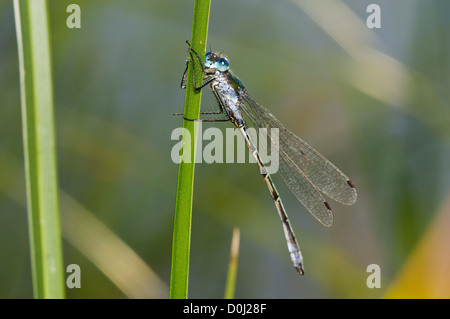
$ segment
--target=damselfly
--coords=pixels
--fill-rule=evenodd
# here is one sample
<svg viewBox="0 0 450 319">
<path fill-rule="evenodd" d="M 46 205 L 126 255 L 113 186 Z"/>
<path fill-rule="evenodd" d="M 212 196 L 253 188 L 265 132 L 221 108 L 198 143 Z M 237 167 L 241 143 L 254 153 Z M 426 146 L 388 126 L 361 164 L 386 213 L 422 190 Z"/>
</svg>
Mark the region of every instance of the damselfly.
<svg viewBox="0 0 450 319">
<path fill-rule="evenodd" d="M 324 198 L 322 193 L 342 204 L 351 205 L 356 202 L 357 196 L 355 187 L 348 177 L 323 156 L 292 132 L 286 129 L 278 119 L 266 109 L 254 101 L 248 94 L 243 84 L 229 69 L 229 61 L 220 54 L 212 52 L 206 53 L 204 62 L 189 44 L 189 52 L 193 66 L 193 83 L 195 91 L 209 85 L 218 103 L 219 108 L 218 112 L 208 112 L 200 114 L 220 114 L 224 116 L 223 120 L 232 122 L 240 131 L 245 140 L 250 152 L 258 164 L 263 178 L 267 185 L 281 219 L 290 256 L 294 266 L 300 275 L 304 274 L 302 254 L 281 199 L 252 139 L 247 130 L 248 126 L 244 116 L 258 128 L 278 128 L 279 132 L 278 136 L 279 140 L 275 141 L 274 146 L 279 148 L 279 172 L 288 187 L 296 197 L 319 222 L 326 226 L 330 226 L 333 221 L 333 214 L 330 206 Z M 201 69 L 203 79 L 201 85 L 196 86 L 195 79 L 196 61 L 198 61 Z M 188 59 L 181 84 L 181 88 L 186 88 L 186 80 L 189 63 Z M 274 138 L 268 129 L 267 134 L 272 140 Z M 217 121 L 213 120 L 200 119 L 200 121 Z"/>
</svg>

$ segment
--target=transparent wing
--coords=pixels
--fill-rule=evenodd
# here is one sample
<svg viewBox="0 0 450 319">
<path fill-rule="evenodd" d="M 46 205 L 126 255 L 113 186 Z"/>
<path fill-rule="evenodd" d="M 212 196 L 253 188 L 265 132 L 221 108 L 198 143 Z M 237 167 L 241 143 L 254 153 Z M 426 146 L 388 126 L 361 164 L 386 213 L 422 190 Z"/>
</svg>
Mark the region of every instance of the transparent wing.
<svg viewBox="0 0 450 319">
<path fill-rule="evenodd" d="M 289 157 L 283 155 L 283 148 L 280 148 L 280 153 L 279 172 L 285 182 L 291 191 L 297 198 L 314 217 L 325 226 L 331 226 L 333 219 L 331 208 L 319 191 L 311 182 L 308 178 Z"/>
<path fill-rule="evenodd" d="M 242 109 L 251 121 L 259 128 L 279 128 L 279 142 L 271 138 L 273 143 L 279 147 L 280 159 L 280 166 L 279 170 L 280 174 L 290 189 L 297 198 L 310 212 L 314 216 L 322 223 L 326 225 L 330 225 L 332 221 L 332 214 L 329 206 L 318 191 L 319 190 L 331 198 L 343 204 L 350 205 L 355 203 L 357 197 L 356 190 L 348 177 L 324 157 L 305 142 L 293 133 L 286 129 L 278 119 L 266 109 L 258 104 L 246 94 L 243 94 L 243 98 L 246 104 L 242 105 Z M 270 129 L 266 132 L 270 137 Z"/>
</svg>

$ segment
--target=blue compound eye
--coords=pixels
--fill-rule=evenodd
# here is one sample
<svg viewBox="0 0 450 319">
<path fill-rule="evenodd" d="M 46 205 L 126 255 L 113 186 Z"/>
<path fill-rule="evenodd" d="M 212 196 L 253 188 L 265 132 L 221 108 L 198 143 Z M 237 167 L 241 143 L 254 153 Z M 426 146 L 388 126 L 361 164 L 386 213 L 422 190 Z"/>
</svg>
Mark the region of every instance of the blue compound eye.
<svg viewBox="0 0 450 319">
<path fill-rule="evenodd" d="M 210 54 L 211 56 L 211 52 L 207 52 L 205 56 L 205 61 L 208 61 L 209 59 Z"/>
<path fill-rule="evenodd" d="M 223 72 L 227 71 L 229 67 L 229 63 L 227 59 L 225 58 L 220 58 L 216 63 L 216 67 L 219 71 Z"/>
</svg>

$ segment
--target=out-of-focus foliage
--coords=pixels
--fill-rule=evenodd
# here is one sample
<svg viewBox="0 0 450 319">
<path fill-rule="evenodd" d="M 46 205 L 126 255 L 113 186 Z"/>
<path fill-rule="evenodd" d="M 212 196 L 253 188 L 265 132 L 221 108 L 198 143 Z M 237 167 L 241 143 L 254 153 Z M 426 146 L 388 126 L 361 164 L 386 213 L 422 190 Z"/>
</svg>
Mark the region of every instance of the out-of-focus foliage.
<svg viewBox="0 0 450 319">
<path fill-rule="evenodd" d="M 400 271 L 396 279 L 392 284 L 386 295 L 389 298 L 450 298 L 450 276 L 448 270 L 450 267 L 450 260 L 446 243 L 450 243 L 450 235 L 448 231 L 450 224 L 450 200 L 448 199 L 441 208 L 428 229 Z"/>
<path fill-rule="evenodd" d="M 306 275 L 300 278 L 292 267 L 277 213 L 255 164 L 197 164 L 195 179 L 189 293 L 189 298 L 224 297 L 232 228 L 240 228 L 240 249 L 235 298 L 404 297 L 448 297 L 448 291 L 428 283 L 449 283 L 439 270 L 449 258 L 450 250 L 442 230 L 447 223 L 445 200 L 450 194 L 450 41 L 449 2 L 445 0 L 352 1 L 271 1 L 238 0 L 212 2 L 208 46 L 227 55 L 232 68 L 254 99 L 272 111 L 282 122 L 348 174 L 358 189 L 358 202 L 350 208 L 331 202 L 335 215 L 334 225 L 327 229 L 315 221 L 275 175 L 276 182 L 303 251 Z M 171 161 L 171 132 L 182 124 L 172 113 L 183 111 L 184 92 L 178 89 L 187 56 L 185 40 L 190 38 L 193 1 L 49 0 L 51 24 L 58 154 L 65 264 L 80 264 L 83 288 L 67 290 L 68 298 L 166 297 L 170 274 L 171 243 L 178 166 Z M 0 0 L 0 257 L 0 298 L 32 298 L 26 215 L 17 49 L 12 1 Z M 369 3 L 381 4 L 382 29 L 367 29 L 365 22 Z M 67 7 L 71 2 L 81 5 L 82 29 L 66 28 Z M 368 264 L 381 266 L 381 289 L 369 289 L 366 285 Z M 214 99 L 205 91 L 202 106 L 213 105 Z M 418 294 L 403 294 L 413 284 Z M 443 258 L 434 258 L 439 251 Z M 233 126 L 219 123 L 222 128 Z"/>
</svg>

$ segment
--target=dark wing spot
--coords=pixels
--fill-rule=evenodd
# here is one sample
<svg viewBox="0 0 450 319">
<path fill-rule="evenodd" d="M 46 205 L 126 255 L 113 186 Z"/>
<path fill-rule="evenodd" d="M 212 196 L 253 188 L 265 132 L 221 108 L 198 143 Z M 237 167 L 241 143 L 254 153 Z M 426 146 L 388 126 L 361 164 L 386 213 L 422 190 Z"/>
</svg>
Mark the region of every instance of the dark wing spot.
<svg viewBox="0 0 450 319">
<path fill-rule="evenodd" d="M 324 201 L 324 203 L 328 210 L 331 210 L 331 208 L 329 204 L 327 203 L 329 202 Z"/>
<path fill-rule="evenodd" d="M 347 180 L 347 183 L 350 187 L 355 188 L 354 184 L 349 180 Z"/>
</svg>

